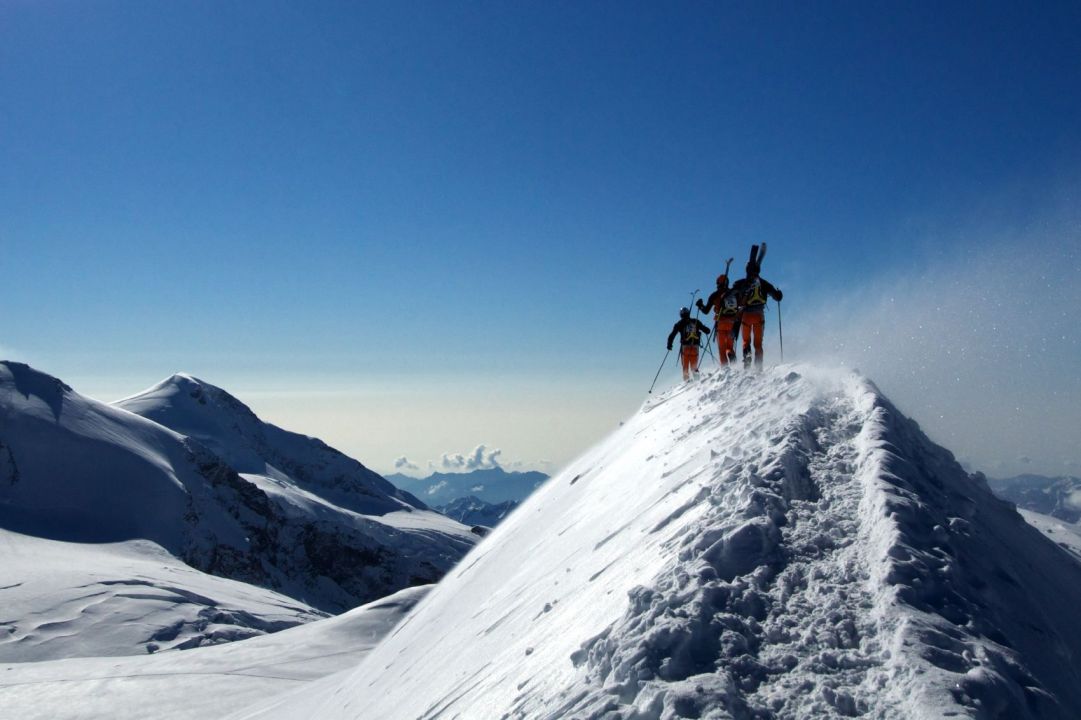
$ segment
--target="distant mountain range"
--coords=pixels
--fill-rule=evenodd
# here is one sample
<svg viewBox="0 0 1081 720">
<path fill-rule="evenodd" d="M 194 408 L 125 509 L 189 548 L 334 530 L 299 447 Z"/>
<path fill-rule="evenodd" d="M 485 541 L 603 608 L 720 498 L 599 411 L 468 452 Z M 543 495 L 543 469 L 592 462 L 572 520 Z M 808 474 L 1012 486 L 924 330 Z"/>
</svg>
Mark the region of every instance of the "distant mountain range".
<svg viewBox="0 0 1081 720">
<path fill-rule="evenodd" d="M 0 617 L 1 650 L 0 657 L 29 657 L 19 649 L 35 647 L 33 659 L 90 653 L 104 655 L 217 642 L 279 629 L 378 599 L 403 588 L 438 581 L 479 539 L 469 528 L 438 513 L 362 465 L 316 439 L 286 431 L 260 420 L 247 406 L 220 388 L 188 375 L 174 375 L 145 392 L 111 405 L 84 397 L 58 379 L 20 363 L 0 362 L 0 555 L 0 608 L 27 608 L 26 615 Z M 132 618 L 128 633 L 86 632 L 106 616 Z"/>
<path fill-rule="evenodd" d="M 496 504 L 486 502 L 473 496 L 467 496 L 453 501 L 436 509 L 445 515 L 466 525 L 493 528 L 507 517 L 520 503 L 513 501 L 508 501 Z"/>
<path fill-rule="evenodd" d="M 435 473 L 423 478 L 415 478 L 400 474 L 389 475 L 385 478 L 398 487 L 414 495 L 428 505 L 436 507 L 443 506 L 461 498 L 472 497 L 487 503 L 498 504 L 510 501 L 521 502 L 550 477 L 540 471 L 515 472 L 497 468 L 480 469 L 465 473 Z"/>
<path fill-rule="evenodd" d="M 1077 523 L 1081 518 L 1081 478 L 1070 476 L 1049 477 L 1038 475 L 1027 474 L 1003 479 L 989 479 L 988 483 L 993 492 L 1000 497 L 1015 503 L 1018 507 L 1034 512 L 1051 516 L 1069 523 Z"/>
</svg>

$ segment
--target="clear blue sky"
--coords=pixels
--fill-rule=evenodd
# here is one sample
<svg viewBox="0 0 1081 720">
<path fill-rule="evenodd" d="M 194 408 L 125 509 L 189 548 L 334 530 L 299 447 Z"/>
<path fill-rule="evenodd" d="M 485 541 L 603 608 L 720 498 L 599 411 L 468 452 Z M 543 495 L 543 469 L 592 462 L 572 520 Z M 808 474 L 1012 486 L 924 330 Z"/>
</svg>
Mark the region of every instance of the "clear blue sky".
<svg viewBox="0 0 1081 720">
<path fill-rule="evenodd" d="M 787 291 L 786 315 L 806 325 L 838 285 L 872 281 L 889 268 L 924 268 L 936 258 L 935 237 L 978 254 L 985 236 L 967 230 L 974 216 L 996 227 L 1031 228 L 1072 198 L 1081 171 L 1081 4 L 1073 3 L 382 2 L 142 2 L 10 0 L 0 5 L 0 348 L 105 399 L 133 392 L 179 369 L 221 384 L 288 427 L 324 436 L 382 470 L 399 454 L 419 462 L 485 442 L 528 464 L 565 461 L 637 405 L 663 353 L 663 339 L 688 291 L 709 286 L 728 255 L 741 265 L 751 241 L 771 243 L 764 274 Z M 505 432 L 524 401 L 551 408 L 518 436 Z M 566 414 L 588 420 L 561 442 L 541 440 Z M 398 420 L 379 434 L 370 415 L 392 412 Z M 1081 359 L 1075 336 L 1053 351 Z M 333 390 L 344 387 L 357 399 L 343 406 Z M 446 424 L 463 430 L 431 439 Z"/>
</svg>

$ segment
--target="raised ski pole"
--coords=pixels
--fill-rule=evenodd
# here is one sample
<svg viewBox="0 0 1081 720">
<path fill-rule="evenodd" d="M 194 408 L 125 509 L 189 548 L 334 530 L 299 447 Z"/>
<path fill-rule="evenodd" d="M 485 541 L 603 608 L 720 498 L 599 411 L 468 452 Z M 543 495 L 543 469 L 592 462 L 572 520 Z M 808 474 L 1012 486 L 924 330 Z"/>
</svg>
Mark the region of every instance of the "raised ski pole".
<svg viewBox="0 0 1081 720">
<path fill-rule="evenodd" d="M 666 353 L 658 370 L 656 374 L 653 382 L 647 394 L 651 394 L 654 387 L 656 383 L 660 373 L 666 361 L 668 356 L 670 355 L 671 349 L 669 349 Z"/>
<path fill-rule="evenodd" d="M 694 299 L 700 291 L 700 289 L 696 289 L 692 294 L 691 307 L 695 307 L 695 314 L 694 318 L 696 321 L 699 319 L 701 310 L 695 306 Z M 701 354 L 699 361 L 695 368 L 695 372 L 697 373 L 704 358 L 704 354 Z M 707 339 L 706 348 L 712 357 L 712 350 Z"/>
<path fill-rule="evenodd" d="M 781 311 L 781 301 L 777 300 L 778 314 L 778 327 L 779 333 L 780 351 L 780 355 L 782 364 L 784 360 L 783 353 L 783 331 Z"/>
</svg>

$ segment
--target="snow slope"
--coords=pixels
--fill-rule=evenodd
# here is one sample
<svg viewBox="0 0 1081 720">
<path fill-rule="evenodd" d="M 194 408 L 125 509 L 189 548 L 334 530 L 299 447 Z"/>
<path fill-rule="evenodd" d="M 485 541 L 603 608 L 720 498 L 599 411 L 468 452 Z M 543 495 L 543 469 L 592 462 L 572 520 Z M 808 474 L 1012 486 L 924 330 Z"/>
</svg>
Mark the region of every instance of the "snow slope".
<svg viewBox="0 0 1081 720">
<path fill-rule="evenodd" d="M 285 596 L 258 587 L 202 573 L 182 563 L 159 546 L 145 540 L 105 544 L 73 543 L 37 538 L 0 529 L 0 661 L 27 662 L 69 657 L 130 655 L 225 642 L 273 632 L 322 618 L 325 614 Z"/>
<path fill-rule="evenodd" d="M 1041 532 L 1050 540 L 1081 562 L 1081 526 L 1076 523 L 1069 523 L 1054 516 L 1038 513 L 1028 510 L 1019 508 L 1019 512 L 1026 521 Z"/>
<path fill-rule="evenodd" d="M 874 717 L 1081 718 L 1081 617 L 1081 567 L 988 491 L 982 476 L 969 477 L 948 452 L 932 443 L 867 381 L 856 376 L 798 367 L 753 374 L 717 374 L 696 385 L 676 388 L 626 422 L 616 433 L 543 486 L 487 538 L 349 675 L 336 684 L 261 703 L 233 716 L 233 720 L 485 718 L 584 719 Z"/>
<path fill-rule="evenodd" d="M 197 570 L 276 590 L 324 611 L 338 612 L 412 585 L 433 583 L 458 561 L 478 540 L 466 527 L 427 509 L 359 465 L 314 440 L 264 428 L 263 443 L 244 456 L 242 441 L 230 436 L 213 445 L 241 467 L 267 474 L 241 474 L 199 441 L 137 414 L 83 397 L 56 379 L 20 363 L 0 362 L 0 528 L 46 539 L 87 543 L 113 543 L 136 539 L 150 540 Z M 144 400 L 141 408 L 170 408 L 160 393 Z M 242 439 L 251 440 L 255 427 L 239 424 Z M 230 429 L 230 416 L 220 412 L 211 416 Z M 182 376 L 176 383 L 157 386 L 190 389 Z M 280 464 L 285 471 L 260 460 L 257 451 Z M 204 388 L 201 397 L 223 398 Z M 270 445 L 281 439 L 281 451 Z"/>
<path fill-rule="evenodd" d="M 223 645 L 139 657 L 79 659 L 0 665 L 0 717 L 24 720 L 206 720 L 219 717 L 258 700 L 295 689 L 356 665 L 427 591 L 427 587 L 411 588 L 338 616 L 261 637 Z"/>
</svg>

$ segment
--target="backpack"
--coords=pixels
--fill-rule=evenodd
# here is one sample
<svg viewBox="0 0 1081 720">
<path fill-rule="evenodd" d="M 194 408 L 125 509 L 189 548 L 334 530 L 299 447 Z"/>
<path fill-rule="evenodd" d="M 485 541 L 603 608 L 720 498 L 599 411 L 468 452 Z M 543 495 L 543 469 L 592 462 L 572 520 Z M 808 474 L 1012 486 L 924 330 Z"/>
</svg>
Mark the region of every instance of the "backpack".
<svg viewBox="0 0 1081 720">
<path fill-rule="evenodd" d="M 745 305 L 752 306 L 764 305 L 766 302 L 766 297 L 762 285 L 761 279 L 756 277 L 749 286 L 746 292 L 747 298 Z"/>
<path fill-rule="evenodd" d="M 688 318 L 685 322 L 686 333 L 681 333 L 685 341 L 681 344 L 700 346 L 700 333 L 698 329 L 698 324 L 696 320 L 692 318 Z"/>
</svg>

